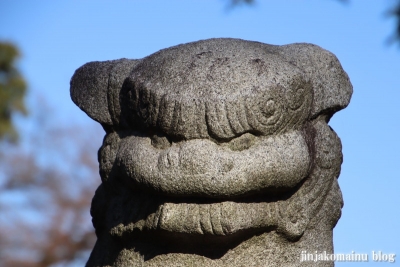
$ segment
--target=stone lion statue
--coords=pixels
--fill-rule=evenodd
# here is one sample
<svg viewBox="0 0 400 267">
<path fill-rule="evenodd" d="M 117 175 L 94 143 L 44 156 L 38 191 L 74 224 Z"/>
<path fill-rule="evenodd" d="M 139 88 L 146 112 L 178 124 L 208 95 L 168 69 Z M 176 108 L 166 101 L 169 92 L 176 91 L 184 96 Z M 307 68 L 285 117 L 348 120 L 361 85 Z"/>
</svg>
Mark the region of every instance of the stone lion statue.
<svg viewBox="0 0 400 267">
<path fill-rule="evenodd" d="M 77 69 L 71 80 L 71 98 L 80 108 L 103 126 L 106 134 L 98 155 L 102 182 L 93 199 L 91 212 L 98 239 L 86 266 L 332 266 L 334 262 L 304 262 L 300 257 L 303 251 L 320 251 L 333 252 L 332 231 L 340 216 L 343 203 L 337 180 L 342 162 L 341 141 L 328 124 L 333 114 L 349 105 L 352 87 L 348 77 L 333 54 L 315 45 L 302 43 L 278 46 L 237 39 L 222 38 L 198 41 L 165 49 L 139 60 L 122 59 L 102 62 L 90 62 Z"/>
</svg>

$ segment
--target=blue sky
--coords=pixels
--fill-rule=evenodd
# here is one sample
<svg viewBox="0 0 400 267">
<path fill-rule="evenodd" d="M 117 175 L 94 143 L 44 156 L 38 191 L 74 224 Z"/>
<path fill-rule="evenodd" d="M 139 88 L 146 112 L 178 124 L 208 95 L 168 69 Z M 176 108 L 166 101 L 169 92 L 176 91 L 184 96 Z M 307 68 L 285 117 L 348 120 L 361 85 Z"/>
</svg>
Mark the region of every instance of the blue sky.
<svg viewBox="0 0 400 267">
<path fill-rule="evenodd" d="M 0 41 L 8 40 L 18 45 L 22 53 L 20 67 L 29 84 L 28 107 L 33 114 L 40 105 L 39 99 L 44 98 L 55 111 L 48 115 L 52 121 L 63 124 L 95 125 L 92 121 L 71 102 L 69 95 L 69 80 L 77 68 L 87 62 L 126 58 L 140 58 L 172 45 L 214 37 L 232 37 L 279 45 L 297 42 L 314 43 L 334 53 L 351 79 L 355 90 L 349 107 L 333 116 L 330 124 L 341 138 L 343 145 L 344 161 L 339 181 L 344 197 L 345 204 L 341 218 L 334 231 L 335 252 L 352 253 L 370 253 L 381 250 L 385 253 L 399 253 L 396 263 L 400 262 L 400 172 L 399 112 L 400 86 L 400 50 L 397 45 L 388 46 L 386 41 L 394 31 L 395 20 L 384 16 L 393 1 L 377 1 L 351 0 L 346 4 L 333 0 L 274 0 L 266 1 L 258 0 L 254 6 L 228 9 L 226 0 L 196 0 L 188 1 L 168 0 L 104 1 L 96 0 L 76 1 L 37 1 L 1 0 L 0 5 Z M 338 263 L 337 266 L 361 266 L 372 264 L 385 266 L 390 263 L 374 263 L 371 258 L 369 263 Z M 35 125 L 25 126 L 26 133 L 36 130 Z"/>
</svg>

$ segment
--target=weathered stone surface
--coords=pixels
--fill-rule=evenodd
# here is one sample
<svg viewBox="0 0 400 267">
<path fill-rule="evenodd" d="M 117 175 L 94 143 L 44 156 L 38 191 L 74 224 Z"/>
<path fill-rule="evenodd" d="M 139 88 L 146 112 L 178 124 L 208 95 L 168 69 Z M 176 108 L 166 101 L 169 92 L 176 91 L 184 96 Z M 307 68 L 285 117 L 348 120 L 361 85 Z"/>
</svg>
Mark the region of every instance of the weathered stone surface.
<svg viewBox="0 0 400 267">
<path fill-rule="evenodd" d="M 74 102 L 92 118 L 103 125 L 106 135 L 99 153 L 100 172 L 103 183 L 97 190 L 93 199 L 91 212 L 98 240 L 86 266 L 327 266 L 332 266 L 333 262 L 300 262 L 301 251 L 333 253 L 332 230 L 340 216 L 343 203 L 337 180 L 342 162 L 341 141 L 327 123 L 334 113 L 348 105 L 353 87 L 334 54 L 312 44 L 296 44 L 277 46 L 236 39 L 211 39 L 180 45 L 165 49 L 139 60 L 124 59 L 102 62 L 87 63 L 76 71 L 71 81 L 71 96 Z"/>
</svg>

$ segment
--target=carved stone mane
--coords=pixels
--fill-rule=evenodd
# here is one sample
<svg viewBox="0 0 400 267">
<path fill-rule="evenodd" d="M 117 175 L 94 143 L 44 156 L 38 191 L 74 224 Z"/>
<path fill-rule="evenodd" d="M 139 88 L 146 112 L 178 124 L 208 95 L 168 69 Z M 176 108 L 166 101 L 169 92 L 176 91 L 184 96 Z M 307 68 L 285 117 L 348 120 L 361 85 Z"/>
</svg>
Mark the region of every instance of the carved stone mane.
<svg viewBox="0 0 400 267">
<path fill-rule="evenodd" d="M 342 162 L 341 143 L 335 132 L 327 124 L 334 113 L 348 105 L 352 92 L 352 86 L 335 55 L 313 44 L 296 44 L 277 46 L 236 39 L 209 39 L 164 49 L 140 60 L 125 59 L 88 63 L 77 70 L 71 80 L 71 96 L 73 101 L 93 119 L 101 123 L 107 133 L 99 153 L 100 173 L 103 182 L 93 199 L 91 212 L 98 240 L 86 266 L 333 266 L 332 262 L 301 262 L 301 251 L 326 251 L 332 253 L 332 230 L 340 216 L 343 203 L 337 180 Z"/>
</svg>

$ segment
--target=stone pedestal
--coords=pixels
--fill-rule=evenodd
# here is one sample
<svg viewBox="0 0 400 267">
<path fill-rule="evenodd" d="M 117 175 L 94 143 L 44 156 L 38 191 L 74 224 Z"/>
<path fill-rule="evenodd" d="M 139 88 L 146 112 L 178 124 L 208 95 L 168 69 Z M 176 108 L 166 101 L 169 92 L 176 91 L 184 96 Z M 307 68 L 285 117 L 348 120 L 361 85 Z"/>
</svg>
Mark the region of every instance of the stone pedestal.
<svg viewBox="0 0 400 267">
<path fill-rule="evenodd" d="M 74 102 L 93 119 L 101 123 L 106 133 L 99 155 L 100 171 L 102 182 L 93 199 L 91 212 L 98 239 L 86 266 L 293 266 L 334 266 L 332 261 L 306 261 L 304 254 L 319 252 L 333 253 L 332 231 L 340 216 L 343 203 L 337 180 L 342 162 L 341 141 L 328 124 L 333 114 L 348 105 L 353 90 L 347 75 L 334 55 L 313 44 L 294 44 L 278 46 L 236 39 L 210 39 L 167 48 L 137 61 L 126 59 L 87 63 L 76 71 L 71 81 L 71 96 Z"/>
</svg>

